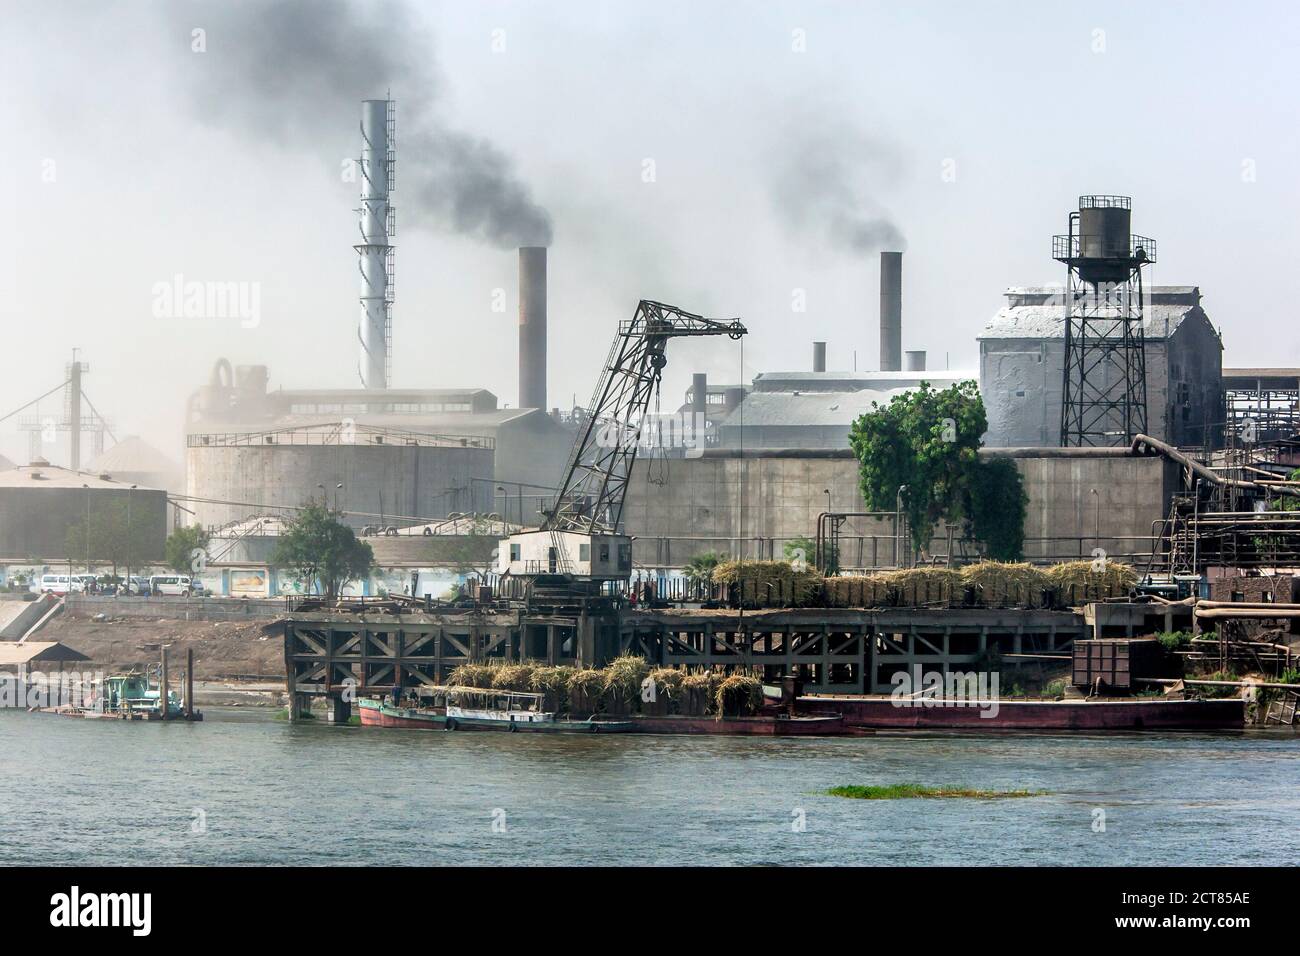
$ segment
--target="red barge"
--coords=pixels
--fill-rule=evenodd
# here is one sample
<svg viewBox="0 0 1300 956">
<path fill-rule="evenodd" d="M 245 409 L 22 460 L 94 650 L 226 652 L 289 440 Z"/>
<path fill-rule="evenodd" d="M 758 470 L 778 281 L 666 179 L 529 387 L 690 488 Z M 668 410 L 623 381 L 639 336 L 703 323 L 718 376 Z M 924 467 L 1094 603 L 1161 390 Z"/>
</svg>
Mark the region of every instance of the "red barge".
<svg viewBox="0 0 1300 956">
<path fill-rule="evenodd" d="M 1245 701 L 1239 698 L 1178 700 L 1151 698 L 1072 700 L 999 700 L 995 706 L 978 706 L 969 701 L 913 700 L 902 703 L 892 697 L 828 697 L 799 697 L 798 708 L 804 713 L 841 715 L 849 727 L 876 729 L 1004 731 L 1083 731 L 1210 730 L 1243 729 L 1245 721 Z"/>
</svg>

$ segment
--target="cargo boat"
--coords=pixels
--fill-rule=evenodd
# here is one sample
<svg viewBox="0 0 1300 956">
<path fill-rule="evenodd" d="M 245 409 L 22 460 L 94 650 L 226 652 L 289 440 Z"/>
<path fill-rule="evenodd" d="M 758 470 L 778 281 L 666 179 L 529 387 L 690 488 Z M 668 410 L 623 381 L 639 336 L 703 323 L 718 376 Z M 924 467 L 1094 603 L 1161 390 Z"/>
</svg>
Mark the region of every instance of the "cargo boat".
<svg viewBox="0 0 1300 956">
<path fill-rule="evenodd" d="M 457 689 L 454 696 L 459 702 L 440 707 L 420 706 L 403 706 L 399 703 L 366 698 L 357 701 L 361 726 L 453 731 L 464 730 L 491 730 L 509 732 L 547 733 L 624 733 L 632 731 L 631 721 L 594 719 L 584 720 L 557 719 L 555 714 L 541 710 L 542 694 Z"/>
<path fill-rule="evenodd" d="M 1082 700 L 999 700 L 995 708 L 966 700 L 933 699 L 900 701 L 889 696 L 833 697 L 799 697 L 800 710 L 808 713 L 841 714 L 848 726 L 875 729 L 937 729 L 1055 731 L 1239 730 L 1245 726 L 1245 701 L 1240 698 L 1173 700 L 1154 698 L 1117 698 Z"/>
</svg>

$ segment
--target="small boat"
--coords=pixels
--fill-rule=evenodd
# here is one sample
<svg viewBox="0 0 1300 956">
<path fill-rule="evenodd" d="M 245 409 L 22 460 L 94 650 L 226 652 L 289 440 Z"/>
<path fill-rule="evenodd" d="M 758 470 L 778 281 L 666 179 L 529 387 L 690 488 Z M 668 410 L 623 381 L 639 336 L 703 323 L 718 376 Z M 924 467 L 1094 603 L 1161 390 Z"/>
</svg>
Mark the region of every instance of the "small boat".
<svg viewBox="0 0 1300 956">
<path fill-rule="evenodd" d="M 202 712 L 195 710 L 187 714 L 182 696 L 169 688 L 164 712 L 160 683 L 152 678 L 158 669 L 152 668 L 143 673 L 138 670 L 109 676 L 92 686 L 84 704 L 65 705 L 49 710 L 60 715 L 92 719 L 159 720 L 202 720 Z"/>
<path fill-rule="evenodd" d="M 549 733 L 626 733 L 635 729 L 632 721 L 599 719 L 595 717 L 585 720 L 558 719 L 553 712 L 543 710 L 544 694 L 458 687 L 429 688 L 435 698 L 446 700 L 442 705 L 404 705 L 399 701 L 365 698 L 357 700 L 361 726 L 454 730 L 493 730 L 509 732 Z"/>
</svg>

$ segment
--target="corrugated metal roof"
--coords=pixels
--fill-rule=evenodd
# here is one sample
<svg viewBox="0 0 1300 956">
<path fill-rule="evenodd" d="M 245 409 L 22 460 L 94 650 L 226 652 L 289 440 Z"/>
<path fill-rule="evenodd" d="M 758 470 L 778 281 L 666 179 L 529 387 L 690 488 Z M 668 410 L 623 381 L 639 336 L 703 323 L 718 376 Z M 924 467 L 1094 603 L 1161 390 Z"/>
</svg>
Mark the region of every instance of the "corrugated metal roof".
<svg viewBox="0 0 1300 956">
<path fill-rule="evenodd" d="M 981 339 L 1040 339 L 1064 337 L 1064 318 L 1063 291 L 1058 287 L 1017 287 L 1006 290 L 1008 304 L 999 310 L 976 338 Z M 1173 334 L 1186 318 L 1195 314 L 1205 317 L 1205 313 L 1198 304 L 1200 297 L 1199 288 L 1192 286 L 1164 286 L 1153 288 L 1144 306 L 1143 332 L 1147 339 L 1163 340 Z"/>
<path fill-rule="evenodd" d="M 811 372 L 767 372 L 758 374 L 754 380 L 754 390 L 762 392 L 789 392 L 793 391 L 844 392 L 874 389 L 878 390 L 917 387 L 924 380 L 938 387 L 945 387 L 961 380 L 975 380 L 978 376 L 975 371 L 955 370 L 928 370 L 922 371 Z"/>
<path fill-rule="evenodd" d="M 93 490 L 106 489 L 124 491 L 132 487 L 131 483 L 103 477 L 87 472 L 78 472 L 48 464 L 32 464 L 0 472 L 0 488 L 25 488 L 40 489 L 88 487 Z M 137 485 L 134 490 L 144 492 L 164 490 Z"/>
<path fill-rule="evenodd" d="M 883 389 L 866 389 L 844 392 L 793 393 L 789 392 L 753 392 L 721 423 L 722 427 L 739 427 L 743 424 L 745 429 L 769 426 L 842 426 L 847 427 L 864 413 L 870 411 L 873 402 L 885 405 L 894 397 L 909 392 L 907 388 Z"/>
<path fill-rule="evenodd" d="M 58 642 L 48 642 L 29 641 L 21 643 L 4 641 L 0 643 L 0 666 L 10 666 L 27 664 L 39 661 L 86 661 L 92 658 Z"/>
</svg>

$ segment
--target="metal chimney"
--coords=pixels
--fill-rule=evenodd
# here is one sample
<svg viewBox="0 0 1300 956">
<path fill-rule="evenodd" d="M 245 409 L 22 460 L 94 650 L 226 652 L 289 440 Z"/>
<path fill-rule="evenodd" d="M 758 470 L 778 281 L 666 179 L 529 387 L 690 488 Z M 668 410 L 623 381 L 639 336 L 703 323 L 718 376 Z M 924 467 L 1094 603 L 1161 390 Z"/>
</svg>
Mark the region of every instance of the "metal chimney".
<svg viewBox="0 0 1300 956">
<path fill-rule="evenodd" d="M 692 373 L 691 406 L 692 422 L 689 430 L 692 437 L 702 445 L 707 430 L 707 395 L 708 389 L 706 373 Z"/>
<path fill-rule="evenodd" d="M 520 247 L 519 252 L 519 408 L 547 408 L 547 247 Z"/>
<path fill-rule="evenodd" d="M 927 353 L 923 350 L 910 350 L 905 352 L 905 367 L 907 371 L 926 371 L 926 359 Z"/>
<path fill-rule="evenodd" d="M 394 103 L 390 100 L 363 100 L 361 121 L 362 151 L 360 161 L 361 184 L 360 230 L 361 242 L 354 246 L 360 257 L 360 294 L 361 312 L 358 331 L 360 350 L 358 370 L 362 385 L 368 389 L 388 388 L 391 357 L 391 325 L 393 248 L 389 242 L 394 223 L 391 201 L 393 164 Z"/>
<path fill-rule="evenodd" d="M 823 341 L 813 341 L 813 373 L 826 372 L 826 343 Z"/>
<path fill-rule="evenodd" d="M 901 371 L 901 251 L 882 251 L 880 259 L 880 371 Z"/>
</svg>

